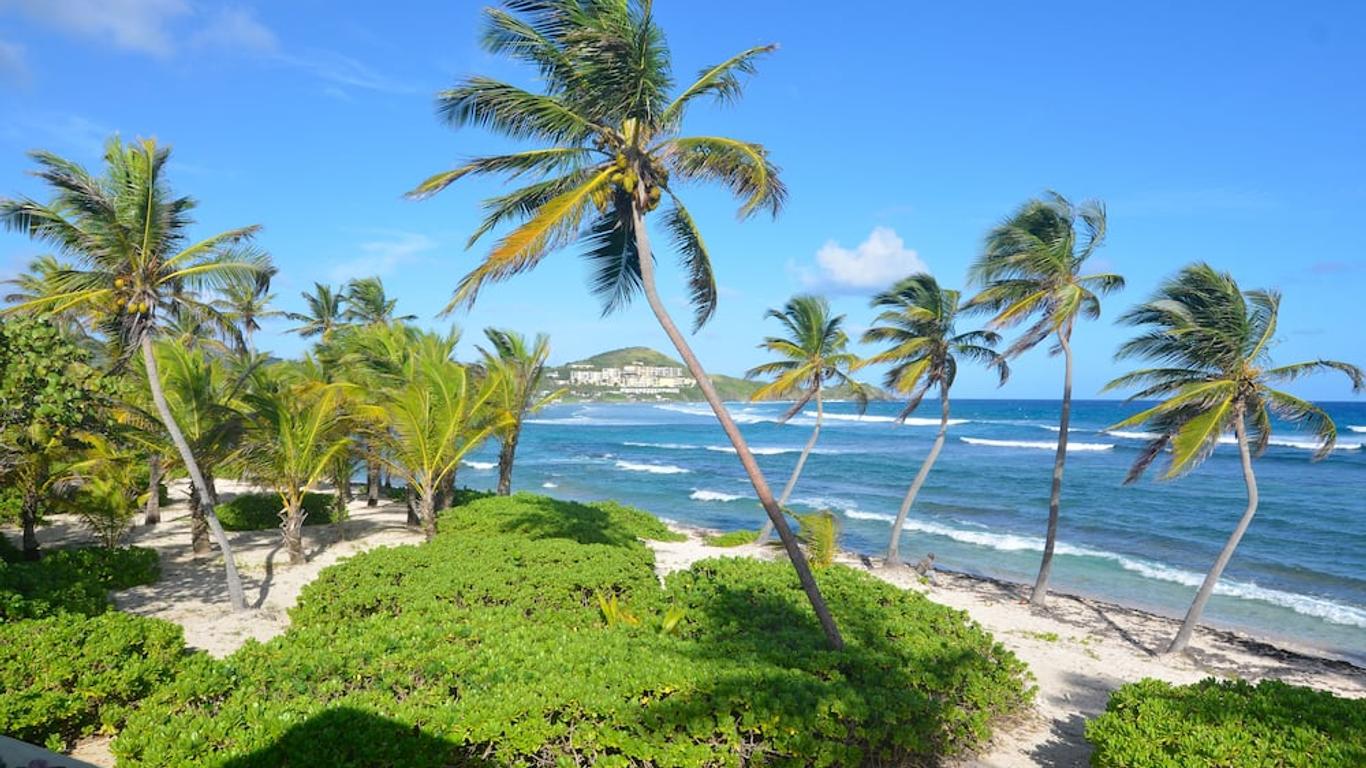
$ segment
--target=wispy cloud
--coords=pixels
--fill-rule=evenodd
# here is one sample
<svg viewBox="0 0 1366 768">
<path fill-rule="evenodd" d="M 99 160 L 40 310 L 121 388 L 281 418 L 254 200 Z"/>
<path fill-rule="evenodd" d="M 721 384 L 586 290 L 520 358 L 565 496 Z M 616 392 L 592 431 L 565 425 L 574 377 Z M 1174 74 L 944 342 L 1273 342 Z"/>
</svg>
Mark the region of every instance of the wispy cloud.
<svg viewBox="0 0 1366 768">
<path fill-rule="evenodd" d="M 360 243 L 357 248 L 360 253 L 358 257 L 335 264 L 328 275 L 330 280 L 339 282 L 361 277 L 386 275 L 398 267 L 418 260 L 421 255 L 435 249 L 438 245 L 437 241 L 426 235 L 409 232 L 383 232 L 381 238 Z"/>
<path fill-rule="evenodd" d="M 322 50 L 311 50 L 301 53 L 279 53 L 272 57 L 275 61 L 311 74 L 336 86 L 340 86 L 393 93 L 408 93 L 416 90 L 410 85 L 383 75 L 358 60 L 334 51 Z"/>
<path fill-rule="evenodd" d="M 904 241 L 893 229 L 886 227 L 875 227 L 864 241 L 851 249 L 842 246 L 834 240 L 827 241 L 815 254 L 815 266 L 796 266 L 797 277 L 805 287 L 836 292 L 859 293 L 883 289 L 895 281 L 912 274 L 928 272 L 928 268 L 915 251 L 906 247 Z"/>
<path fill-rule="evenodd" d="M 191 15 L 192 9 L 186 0 L 0 0 L 0 8 L 15 8 L 36 22 L 84 38 L 111 42 L 117 47 L 161 57 L 169 57 L 175 49 L 171 27 L 174 20 Z"/>
<path fill-rule="evenodd" d="M 74 114 L 29 113 L 14 116 L 6 127 L 0 130 L 0 137 L 25 149 L 40 147 L 79 157 L 90 158 L 99 156 L 105 143 L 114 132 L 111 128 L 83 116 Z"/>
<path fill-rule="evenodd" d="M 25 58 L 25 48 L 21 45 L 0 39 L 0 85 L 26 85 L 29 81 L 30 74 Z"/>
<path fill-rule="evenodd" d="M 218 9 L 207 23 L 190 37 L 190 45 L 197 47 L 274 54 L 279 48 L 279 42 L 274 32 L 258 20 L 251 9 L 236 6 Z"/>
</svg>

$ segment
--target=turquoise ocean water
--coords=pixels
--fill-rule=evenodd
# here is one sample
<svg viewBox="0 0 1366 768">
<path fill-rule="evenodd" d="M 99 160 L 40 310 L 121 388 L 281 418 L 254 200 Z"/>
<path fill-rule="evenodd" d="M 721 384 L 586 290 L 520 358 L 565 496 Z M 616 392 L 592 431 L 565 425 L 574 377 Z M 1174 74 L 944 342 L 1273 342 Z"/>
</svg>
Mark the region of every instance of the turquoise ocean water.
<svg viewBox="0 0 1366 768">
<path fill-rule="evenodd" d="M 1321 462 L 1311 463 L 1310 439 L 1284 426 L 1265 455 L 1254 464 L 1262 497 L 1260 510 L 1206 611 L 1206 622 L 1273 639 L 1288 639 L 1366 664 L 1366 403 L 1328 403 L 1340 431 L 1338 450 Z M 1053 587 L 1178 616 L 1183 614 L 1200 581 L 1244 509 L 1245 493 L 1235 446 L 1223 445 L 1196 472 L 1175 481 L 1157 481 L 1158 471 L 1130 487 L 1121 483 L 1143 443 L 1141 432 L 1105 430 L 1136 408 L 1109 400 L 1075 403 Z M 554 406 L 533 417 L 522 435 L 514 486 L 578 500 L 615 498 L 678 522 L 727 530 L 758 527 L 762 513 L 724 436 L 705 404 L 567 404 Z M 913 561 L 931 551 L 943 568 L 1032 583 L 1042 547 L 1059 403 L 1050 401 L 956 400 L 949 440 L 907 523 L 902 556 Z M 906 425 L 895 425 L 896 404 L 875 402 L 863 418 L 847 403 L 830 404 L 826 429 L 791 500 L 795 510 L 831 509 L 841 518 L 843 547 L 880 555 L 901 498 L 933 440 L 939 404 L 928 400 Z M 782 487 L 814 422 L 808 414 L 777 424 L 786 405 L 734 403 L 730 404 L 775 492 Z M 458 475 L 461 485 L 491 488 L 496 478 L 492 447 L 469 458 Z"/>
</svg>

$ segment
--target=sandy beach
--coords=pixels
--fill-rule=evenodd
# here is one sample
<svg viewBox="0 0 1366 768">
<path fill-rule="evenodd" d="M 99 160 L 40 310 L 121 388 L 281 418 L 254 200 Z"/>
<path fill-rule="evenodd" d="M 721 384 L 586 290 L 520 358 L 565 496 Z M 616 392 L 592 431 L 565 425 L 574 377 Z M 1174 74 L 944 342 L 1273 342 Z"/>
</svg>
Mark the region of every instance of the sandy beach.
<svg viewBox="0 0 1366 768">
<path fill-rule="evenodd" d="M 962 767 L 1086 766 L 1090 749 L 1083 737 L 1084 721 L 1102 711 L 1110 691 L 1124 683 L 1149 676 L 1183 684 L 1209 676 L 1280 679 L 1353 697 L 1366 697 L 1366 669 L 1216 629 L 1199 630 L 1188 656 L 1172 658 L 1156 655 L 1177 628 L 1174 619 L 1078 596 L 1053 595 L 1047 610 L 1033 610 L 1027 603 L 1028 587 L 938 571 L 927 585 L 910 569 L 886 570 L 873 563 L 870 573 L 895 585 L 925 593 L 935 601 L 965 611 L 1028 664 L 1038 687 L 1035 709 L 1015 722 L 1003 725 L 987 752 L 954 763 Z M 220 558 L 194 558 L 189 551 L 188 513 L 182 488 L 171 490 L 175 502 L 164 509 L 161 525 L 135 528 L 128 543 L 158 550 L 163 572 L 158 582 L 113 594 L 118 609 L 175 622 L 183 627 L 188 645 L 218 656 L 228 655 L 249 639 L 265 640 L 286 631 L 288 612 L 302 588 L 327 566 L 353 554 L 378 547 L 420 543 L 421 533 L 407 527 L 404 505 L 389 502 L 373 508 L 354 502 L 347 523 L 304 528 L 308 564 L 289 567 L 276 530 L 230 534 L 252 611 L 238 614 L 226 607 Z M 661 576 L 707 557 L 775 557 L 774 549 L 747 546 L 727 549 L 705 546 L 701 530 L 674 526 L 689 537 L 682 542 L 651 542 Z M 90 538 L 73 519 L 59 518 L 38 532 L 45 547 L 90 542 Z M 114 765 L 106 740 L 95 739 L 82 743 L 72 755 L 98 765 Z M 868 569 L 862 558 L 845 552 L 839 560 L 853 568 Z M 226 497 L 245 488 L 222 480 L 219 493 Z"/>
</svg>

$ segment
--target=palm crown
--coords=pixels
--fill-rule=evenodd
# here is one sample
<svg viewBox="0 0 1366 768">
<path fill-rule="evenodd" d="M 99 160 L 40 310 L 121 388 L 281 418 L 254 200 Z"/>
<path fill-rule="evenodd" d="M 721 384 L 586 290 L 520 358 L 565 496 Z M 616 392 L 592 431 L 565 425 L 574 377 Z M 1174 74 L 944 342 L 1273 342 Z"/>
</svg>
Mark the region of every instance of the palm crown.
<svg viewBox="0 0 1366 768">
<path fill-rule="evenodd" d="M 1104 206 L 1096 201 L 1075 206 L 1060 195 L 1051 192 L 1042 200 L 1031 200 L 987 235 L 985 251 L 970 268 L 970 279 L 983 287 L 967 306 L 995 312 L 992 324 L 998 327 L 1014 326 L 1030 315 L 1039 314 L 1038 320 L 1003 353 L 1010 358 L 1036 345 L 1053 333 L 1068 335 L 1078 314 L 1093 319 L 1100 317 L 1100 296 L 1124 287 L 1123 277 L 1109 273 L 1081 274 L 1082 267 L 1106 238 L 1106 216 Z"/>
<path fill-rule="evenodd" d="M 304 292 L 300 294 L 309 309 L 306 313 L 287 313 L 288 318 L 302 324 L 291 330 L 304 338 L 319 336 L 326 338 L 335 329 L 342 324 L 343 296 L 330 286 L 315 282 L 315 289 L 313 293 Z"/>
<path fill-rule="evenodd" d="M 1010 373 L 1005 359 L 992 348 L 1000 342 L 1000 336 L 993 331 L 980 330 L 958 333 L 955 327 L 960 305 L 960 291 L 941 288 L 932 275 L 918 274 L 903 279 L 873 299 L 872 306 L 882 309 L 873 326 L 864 333 L 862 341 L 889 344 L 888 348 L 866 360 L 871 364 L 890 364 L 884 382 L 887 387 L 910 397 L 899 418 L 903 419 L 913 413 L 929 390 L 937 386 L 946 392 L 955 381 L 960 357 L 997 369 L 1002 384 Z"/>
<path fill-rule="evenodd" d="M 862 408 L 867 402 L 866 388 L 850 377 L 850 373 L 861 365 L 860 359 L 848 350 L 849 337 L 842 328 L 845 316 L 831 314 L 828 302 L 821 297 L 807 295 L 794 297 L 781 310 L 771 309 L 764 316 L 779 320 L 789 333 L 786 337 L 766 337 L 759 347 L 775 354 L 781 359 L 755 366 L 746 373 L 748 377 L 772 376 L 773 380 L 753 393 L 753 400 L 795 395 L 795 403 L 780 419 L 785 421 L 797 413 L 829 383 L 845 384 Z"/>
<path fill-rule="evenodd" d="M 1277 326 L 1280 295 L 1273 291 L 1242 291 L 1231 276 L 1202 263 L 1187 267 L 1159 288 L 1152 299 L 1125 314 L 1120 322 L 1149 329 L 1120 347 L 1117 358 L 1143 357 L 1156 361 L 1164 367 L 1142 369 L 1113 380 L 1105 389 L 1140 387 L 1130 399 L 1167 398 L 1161 404 L 1138 413 L 1115 427 L 1149 424 L 1158 434 L 1136 461 L 1127 481 L 1136 480 L 1169 445 L 1172 449 L 1167 477 L 1174 477 L 1196 467 L 1229 431 L 1246 430 L 1254 456 L 1265 451 L 1272 431 L 1272 413 L 1312 430 L 1320 443 L 1315 459 L 1328 455 L 1336 440 L 1336 428 L 1331 418 L 1316 405 L 1272 387 L 1321 370 L 1335 370 L 1348 375 L 1356 392 L 1366 384 L 1362 369 L 1339 361 L 1319 360 L 1272 367 L 1269 354 Z"/>
<path fill-rule="evenodd" d="M 0 219 L 6 227 L 52 245 L 75 265 L 46 279 L 47 293 L 17 306 L 61 313 L 75 309 L 94 315 L 110 340 L 129 349 L 155 329 L 158 319 L 185 308 L 208 316 L 218 316 L 217 309 L 199 300 L 196 290 L 222 288 L 231 281 L 254 277 L 268 269 L 268 259 L 249 244 L 258 227 L 235 228 L 192 243 L 186 237 L 195 203 L 192 198 L 172 196 L 163 174 L 171 150 L 149 139 L 126 145 L 114 137 L 105 147 L 106 174 L 98 178 L 77 164 L 44 151 L 31 154 L 39 167 L 35 174 L 56 192 L 52 202 L 45 204 L 26 198 L 0 200 Z"/>
<path fill-rule="evenodd" d="M 678 181 L 718 181 L 741 199 L 741 218 L 766 210 L 776 214 L 787 194 L 763 146 L 720 136 L 680 136 L 681 121 L 688 107 L 703 96 L 729 102 L 741 93 L 741 75 L 752 73 L 754 62 L 774 46 L 753 47 L 702 71 L 690 85 L 673 96 L 669 48 L 646 0 L 607 3 L 576 0 L 519 0 L 488 11 L 483 43 L 488 50 L 533 66 L 540 73 L 545 92 L 537 93 L 484 77 L 472 77 L 438 95 L 440 114 L 453 126 L 482 125 L 511 138 L 538 141 L 543 147 L 511 154 L 482 157 L 430 177 L 409 194 L 426 198 L 467 175 L 498 174 L 512 180 L 535 179 L 530 184 L 485 201 L 486 218 L 470 239 L 471 245 L 502 223 L 516 225 L 492 247 L 485 260 L 462 279 L 447 310 L 473 302 L 483 286 L 532 268 L 551 252 L 581 239 L 594 269 L 592 285 L 608 312 L 625 305 L 642 285 L 635 231 L 667 195 L 669 202 L 663 221 L 681 255 L 698 327 L 711 317 L 718 299 L 709 256 L 693 219 L 677 195 Z"/>
</svg>

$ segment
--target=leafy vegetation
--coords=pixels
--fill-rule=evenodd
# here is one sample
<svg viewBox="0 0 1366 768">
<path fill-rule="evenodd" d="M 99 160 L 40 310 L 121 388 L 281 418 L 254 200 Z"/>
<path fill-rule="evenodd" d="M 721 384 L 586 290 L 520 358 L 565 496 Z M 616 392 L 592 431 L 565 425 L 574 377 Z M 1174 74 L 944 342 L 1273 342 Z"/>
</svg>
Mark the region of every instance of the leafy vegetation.
<svg viewBox="0 0 1366 768">
<path fill-rule="evenodd" d="M 39 561 L 0 562 L 0 620 L 7 621 L 48 616 L 64 613 L 95 615 L 105 612 L 111 607 L 107 593 L 111 590 L 125 589 L 155 581 L 160 573 L 157 552 L 146 548 L 107 549 L 103 548 L 54 549 Z"/>
<path fill-rule="evenodd" d="M 677 536 L 649 514 L 616 504 L 579 504 L 522 494 L 480 499 L 440 515 L 438 536 L 427 544 L 367 552 L 327 569 L 302 592 L 289 633 L 264 644 L 251 643 L 224 661 L 197 658 L 135 713 L 114 746 L 122 764 L 138 766 L 315 764 L 322 732 L 330 766 L 454 764 L 724 766 L 795 763 L 820 766 L 925 762 L 978 745 L 988 736 L 992 721 L 1027 702 L 1023 665 L 964 615 L 851 570 L 833 566 L 819 574 L 852 641 L 842 654 L 827 650 L 801 588 L 785 564 L 735 560 L 708 561 L 659 585 L 650 551 L 639 539 Z"/>
<path fill-rule="evenodd" d="M 704 543 L 708 546 L 726 548 L 736 547 L 754 543 L 759 533 L 755 530 L 736 530 L 717 534 L 709 534 L 704 537 Z"/>
<path fill-rule="evenodd" d="M 1189 686 L 1176 686 L 1150 678 L 1121 687 L 1111 695 L 1105 712 L 1087 724 L 1086 737 L 1095 746 L 1091 764 L 1097 768 L 1353 768 L 1366 764 L 1366 700 L 1340 698 L 1331 694 L 1267 679 L 1256 685 L 1241 680 L 1222 681 L 1211 678 Z"/>
<path fill-rule="evenodd" d="M 280 495 L 273 493 L 248 493 L 238 495 L 216 507 L 220 521 L 225 529 L 231 531 L 244 531 L 277 529 L 282 524 L 280 513 L 283 507 Z M 302 508 L 306 515 L 303 525 L 317 525 L 338 522 L 332 494 L 308 492 L 302 496 Z"/>
</svg>

